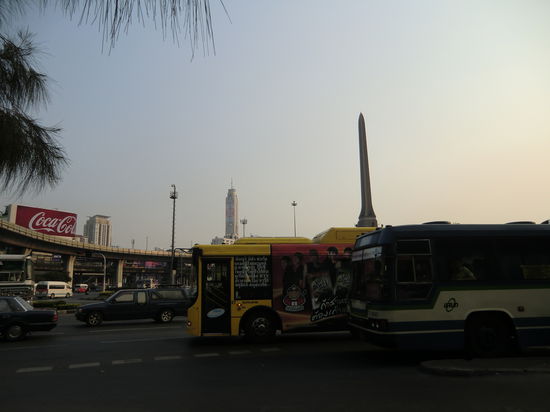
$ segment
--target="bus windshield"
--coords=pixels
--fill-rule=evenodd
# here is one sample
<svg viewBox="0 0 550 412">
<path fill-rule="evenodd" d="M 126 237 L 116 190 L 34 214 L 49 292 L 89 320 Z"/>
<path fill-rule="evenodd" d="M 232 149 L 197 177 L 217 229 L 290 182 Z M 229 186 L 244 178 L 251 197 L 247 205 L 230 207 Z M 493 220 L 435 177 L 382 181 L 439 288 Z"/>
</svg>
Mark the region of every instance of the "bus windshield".
<svg viewBox="0 0 550 412">
<path fill-rule="evenodd" d="M 389 288 L 389 276 L 384 264 L 384 260 L 382 256 L 382 247 L 378 247 L 368 248 L 362 251 L 361 256 L 354 255 L 352 264 L 353 272 L 353 276 L 351 292 L 351 298 L 376 302 L 386 301 L 390 299 Z"/>
</svg>

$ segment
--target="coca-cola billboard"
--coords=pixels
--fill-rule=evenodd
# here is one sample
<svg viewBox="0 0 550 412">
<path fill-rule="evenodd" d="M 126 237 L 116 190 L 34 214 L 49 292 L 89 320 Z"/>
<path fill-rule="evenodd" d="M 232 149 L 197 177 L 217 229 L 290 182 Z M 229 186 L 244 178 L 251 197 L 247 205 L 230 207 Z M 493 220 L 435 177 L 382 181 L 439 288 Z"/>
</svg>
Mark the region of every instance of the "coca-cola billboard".
<svg viewBox="0 0 550 412">
<path fill-rule="evenodd" d="M 76 232 L 77 215 L 73 213 L 18 205 L 17 208 L 15 223 L 26 228 L 42 233 L 50 235 L 69 237 L 74 237 Z"/>
</svg>

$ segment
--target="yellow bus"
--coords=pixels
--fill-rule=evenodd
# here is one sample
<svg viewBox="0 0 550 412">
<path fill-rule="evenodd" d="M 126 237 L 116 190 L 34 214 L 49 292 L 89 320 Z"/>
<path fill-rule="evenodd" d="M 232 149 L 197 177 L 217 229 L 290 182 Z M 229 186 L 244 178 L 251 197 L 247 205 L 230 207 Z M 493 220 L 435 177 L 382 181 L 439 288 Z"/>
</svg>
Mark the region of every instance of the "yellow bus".
<svg viewBox="0 0 550 412">
<path fill-rule="evenodd" d="M 300 237 L 264 238 L 256 237 L 239 239 L 232 245 L 198 245 L 193 248 L 193 275 L 197 280 L 197 298 L 188 310 L 187 330 L 190 334 L 196 336 L 234 336 L 245 335 L 249 340 L 258 342 L 270 340 L 277 332 L 335 330 L 347 329 L 347 298 L 351 283 L 351 252 L 357 237 L 376 228 L 331 228 L 311 239 Z"/>
</svg>

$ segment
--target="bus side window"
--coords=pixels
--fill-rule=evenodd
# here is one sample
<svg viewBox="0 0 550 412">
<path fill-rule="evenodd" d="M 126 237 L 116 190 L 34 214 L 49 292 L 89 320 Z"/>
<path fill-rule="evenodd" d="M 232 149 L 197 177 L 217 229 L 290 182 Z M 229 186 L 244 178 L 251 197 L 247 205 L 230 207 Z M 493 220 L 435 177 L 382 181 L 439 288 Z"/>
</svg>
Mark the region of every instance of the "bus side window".
<svg viewBox="0 0 550 412">
<path fill-rule="evenodd" d="M 423 255 L 417 256 L 406 255 L 408 256 L 397 256 L 397 300 L 406 300 L 425 299 L 430 293 L 432 286 L 432 274 L 430 256 Z"/>
<path fill-rule="evenodd" d="M 476 280 L 476 277 L 472 271 L 470 267 L 472 265 L 467 265 L 463 259 L 455 257 L 451 259 L 450 258 L 449 269 L 451 276 L 451 280 L 460 280 L 458 281 L 467 280 Z"/>
<path fill-rule="evenodd" d="M 523 280 L 550 280 L 550 242 L 546 241 L 537 240 L 522 241 L 518 249 L 521 255 L 521 261 L 520 268 Z"/>
<path fill-rule="evenodd" d="M 456 281 L 458 282 L 482 280 L 490 280 L 496 275 L 492 267 L 493 258 L 493 246 L 491 241 L 471 239 L 451 239 L 447 240 L 438 240 L 436 247 L 436 254 L 438 257 L 438 264 L 440 280 L 445 281 Z"/>
<path fill-rule="evenodd" d="M 397 256 L 397 281 L 401 283 L 406 282 L 414 282 L 414 275 L 413 260 L 412 256 Z"/>
</svg>

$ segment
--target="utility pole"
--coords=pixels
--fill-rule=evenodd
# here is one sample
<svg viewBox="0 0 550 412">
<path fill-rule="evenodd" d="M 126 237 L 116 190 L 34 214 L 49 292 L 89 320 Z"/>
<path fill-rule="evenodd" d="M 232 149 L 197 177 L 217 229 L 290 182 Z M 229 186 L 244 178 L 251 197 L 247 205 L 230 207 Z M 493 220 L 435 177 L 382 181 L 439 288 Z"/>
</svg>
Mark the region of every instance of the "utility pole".
<svg viewBox="0 0 550 412">
<path fill-rule="evenodd" d="M 293 206 L 294 224 L 294 237 L 296 237 L 296 214 L 295 210 L 296 210 L 297 203 L 298 202 L 294 201 L 290 204 Z"/>
<path fill-rule="evenodd" d="M 176 190 L 176 186 L 173 184 L 171 184 L 172 190 L 170 193 L 170 197 L 173 201 L 173 206 L 172 227 L 171 250 L 171 255 L 169 271 L 170 280 L 170 284 L 174 285 L 175 281 L 175 272 L 173 268 L 174 264 L 175 252 L 174 246 L 175 234 L 175 213 L 176 199 L 178 198 L 178 194 Z"/>
<path fill-rule="evenodd" d="M 240 219 L 242 220 L 240 221 L 243 226 L 243 237 L 246 237 L 245 232 L 245 225 L 248 223 L 246 218 L 242 218 L 244 219 Z"/>
</svg>

